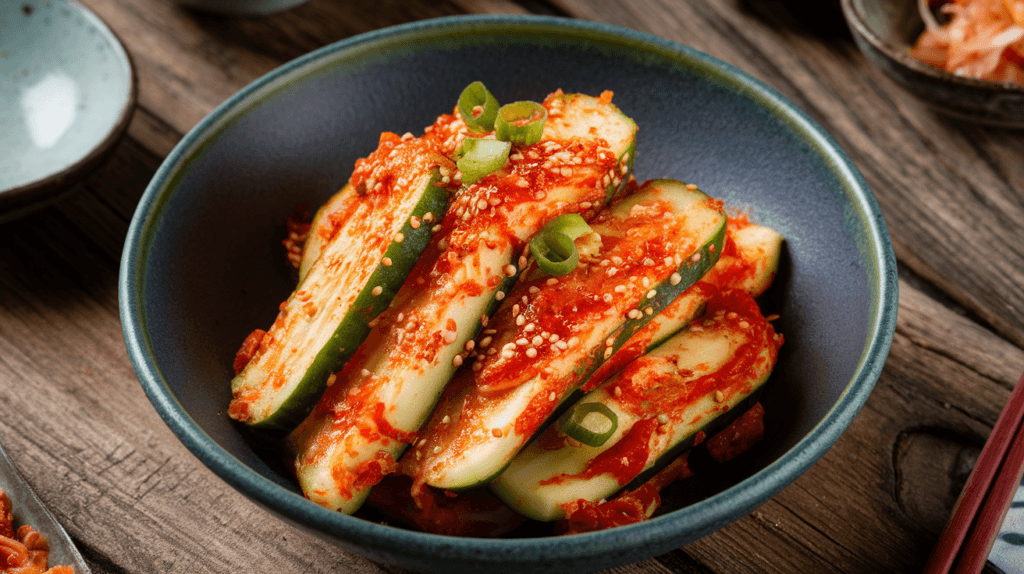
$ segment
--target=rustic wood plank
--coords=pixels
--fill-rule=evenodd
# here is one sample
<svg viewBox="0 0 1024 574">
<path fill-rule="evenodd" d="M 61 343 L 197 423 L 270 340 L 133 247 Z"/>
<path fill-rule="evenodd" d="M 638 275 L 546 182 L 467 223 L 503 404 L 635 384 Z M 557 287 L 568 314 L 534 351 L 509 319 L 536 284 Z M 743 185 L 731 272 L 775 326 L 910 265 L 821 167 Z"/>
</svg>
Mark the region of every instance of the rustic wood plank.
<svg viewBox="0 0 1024 574">
<path fill-rule="evenodd" d="M 963 124 L 933 114 L 868 65 L 848 37 L 822 39 L 793 16 L 790 1 L 742 2 L 735 0 L 708 2 L 668 2 L 650 0 L 622 3 L 611 1 L 555 0 L 555 4 L 575 16 L 636 28 L 694 46 L 739 67 L 781 91 L 821 123 L 838 140 L 864 174 L 883 208 L 900 262 L 927 279 L 1011 341 L 1024 346 L 1024 242 L 1019 240 L 1024 226 L 1023 170 L 1018 159 L 1024 151 L 1024 143 L 1018 134 Z"/>
</svg>

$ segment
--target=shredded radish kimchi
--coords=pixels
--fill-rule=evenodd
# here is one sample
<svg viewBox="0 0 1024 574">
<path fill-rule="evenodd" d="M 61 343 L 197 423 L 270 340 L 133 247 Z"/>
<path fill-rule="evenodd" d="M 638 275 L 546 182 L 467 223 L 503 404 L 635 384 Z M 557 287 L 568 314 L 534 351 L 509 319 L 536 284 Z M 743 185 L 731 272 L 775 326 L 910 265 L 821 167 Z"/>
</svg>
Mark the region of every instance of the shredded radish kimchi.
<svg viewBox="0 0 1024 574">
<path fill-rule="evenodd" d="M 75 574 L 70 566 L 56 566 L 47 570 L 49 549 L 46 538 L 26 524 L 14 530 L 11 502 L 4 491 L 0 488 L 0 574 Z"/>
<path fill-rule="evenodd" d="M 950 17 L 949 21 L 940 27 L 930 23 L 911 51 L 912 56 L 932 66 L 957 75 L 998 82 L 1013 82 L 1024 85 L 1024 0 L 955 0 L 941 4 L 940 11 Z M 930 18 L 924 17 L 927 24 Z"/>
</svg>

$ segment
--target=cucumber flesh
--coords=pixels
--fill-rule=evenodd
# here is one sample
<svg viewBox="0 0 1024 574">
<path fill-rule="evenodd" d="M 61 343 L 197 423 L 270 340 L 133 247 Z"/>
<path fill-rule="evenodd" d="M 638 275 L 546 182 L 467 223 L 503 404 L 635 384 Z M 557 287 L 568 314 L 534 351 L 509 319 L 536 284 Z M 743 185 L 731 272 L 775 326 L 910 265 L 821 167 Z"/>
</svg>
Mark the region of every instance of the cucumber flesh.
<svg viewBox="0 0 1024 574">
<path fill-rule="evenodd" d="M 423 219 L 431 220 L 446 209 L 449 192 L 438 183 L 440 177 L 430 150 L 417 142 L 403 142 L 392 148 L 405 155 L 409 161 L 394 167 L 392 183 L 366 193 L 347 195 L 343 208 L 330 215 L 337 229 L 309 270 L 298 289 L 286 300 L 254 357 L 232 381 L 232 398 L 228 415 L 262 430 L 290 431 L 307 416 L 323 392 L 329 375 L 346 363 L 369 332 L 369 322 L 386 309 L 432 236 L 430 225 L 421 225 Z"/>
<path fill-rule="evenodd" d="M 719 290 L 741 289 L 755 297 L 763 293 L 771 283 L 777 271 L 783 240 L 780 234 L 769 228 L 750 223 L 744 219 L 729 217 L 727 222 L 725 246 L 717 263 L 703 278 L 681 294 L 639 331 L 607 361 L 602 365 L 582 388 L 584 392 L 589 391 L 630 362 L 656 347 L 702 314 L 708 299 Z"/>
<path fill-rule="evenodd" d="M 317 260 L 333 234 L 334 225 L 331 221 L 330 215 L 343 209 L 348 202 L 352 200 L 355 193 L 354 189 L 348 182 L 344 187 L 329 199 L 324 205 L 320 207 L 314 215 L 305 244 L 303 245 L 302 256 L 299 269 L 299 284 L 305 278 L 313 264 Z"/>
<path fill-rule="evenodd" d="M 405 470 L 434 487 L 459 490 L 483 484 L 496 476 L 563 400 L 588 379 L 595 369 L 680 293 L 706 273 L 722 251 L 726 221 L 720 204 L 693 187 L 669 179 L 647 182 L 637 192 L 614 203 L 590 224 L 601 241 L 595 247 L 586 245 L 595 234 L 576 239 L 581 252 L 581 264 L 567 276 L 551 279 L 531 267 L 495 315 L 493 336 L 478 342 L 486 350 L 472 370 L 460 375 L 445 394 L 422 435 Z"/>
<path fill-rule="evenodd" d="M 588 96 L 556 94 L 545 101 L 550 116 L 557 120 L 546 125 L 541 142 L 512 151 L 508 166 L 463 189 L 446 214 L 437 238 L 420 261 L 391 308 L 382 318 L 355 359 L 336 378 L 335 386 L 291 437 L 297 451 L 296 470 L 303 492 L 316 503 L 348 513 L 356 511 L 374 482 L 401 454 L 424 421 L 459 365 L 470 357 L 467 346 L 510 289 L 522 265 L 519 254 L 528 240 L 553 218 L 566 213 L 583 212 L 584 217 L 592 217 L 603 202 L 625 184 L 632 160 L 635 124 L 610 104 Z"/>
<path fill-rule="evenodd" d="M 697 442 L 698 432 L 709 437 L 745 411 L 769 377 L 782 341 L 762 315 L 751 297 L 741 290 L 718 293 L 709 303 L 706 316 L 639 359 L 580 399 L 580 403 L 598 402 L 611 409 L 617 419 L 617 430 L 602 446 L 590 447 L 568 439 L 561 429 L 568 412 L 531 442 L 490 486 L 493 492 L 514 510 L 530 518 L 545 521 L 563 519 L 566 505 L 581 498 L 595 502 L 610 497 L 621 489 L 637 487 Z"/>
</svg>

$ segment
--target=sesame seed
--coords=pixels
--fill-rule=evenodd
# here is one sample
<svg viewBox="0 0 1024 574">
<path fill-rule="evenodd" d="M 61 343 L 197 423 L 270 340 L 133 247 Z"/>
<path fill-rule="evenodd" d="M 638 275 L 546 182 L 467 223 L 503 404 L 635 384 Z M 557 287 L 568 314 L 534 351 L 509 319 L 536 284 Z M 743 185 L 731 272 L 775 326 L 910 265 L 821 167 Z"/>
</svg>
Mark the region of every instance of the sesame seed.
<svg viewBox="0 0 1024 574">
<path fill-rule="evenodd" d="M 517 182 L 516 184 L 518 187 L 525 188 L 529 186 L 529 182 L 524 178 L 520 178 Z"/>
<path fill-rule="evenodd" d="M 656 290 L 652 289 L 646 294 L 646 298 L 650 299 L 655 297 L 657 293 Z"/>
<path fill-rule="evenodd" d="M 543 340 L 543 338 L 538 335 L 536 335 L 531 341 L 531 342 L 534 346 L 538 346 L 542 344 Z"/>
<path fill-rule="evenodd" d="M 562 350 L 563 350 L 567 349 L 568 345 L 565 341 L 556 341 L 555 346 Z"/>
<path fill-rule="evenodd" d="M 644 276 L 641 280 L 641 284 L 642 284 L 644 288 L 646 288 L 650 287 L 651 282 L 650 282 L 649 278 L 645 277 Z"/>
<path fill-rule="evenodd" d="M 606 272 L 607 277 L 611 277 L 615 276 L 618 270 L 614 267 L 610 267 Z"/>
<path fill-rule="evenodd" d="M 518 266 L 521 268 L 525 268 L 528 262 L 528 261 L 525 256 L 520 256 L 518 260 Z"/>
<path fill-rule="evenodd" d="M 404 240 L 404 234 L 400 232 L 395 235 L 394 240 L 394 241 L 398 243 L 402 243 Z"/>
<path fill-rule="evenodd" d="M 503 431 L 499 428 L 493 428 L 491 432 L 493 436 L 497 438 L 501 438 L 503 435 Z"/>
<path fill-rule="evenodd" d="M 505 344 L 502 349 L 503 351 L 508 350 L 514 350 L 516 346 L 516 342 L 511 342 Z"/>
<path fill-rule="evenodd" d="M 506 349 L 501 352 L 501 353 L 503 357 L 508 359 L 512 358 L 515 354 L 515 352 L 511 350 Z"/>
<path fill-rule="evenodd" d="M 498 301 L 504 300 L 505 294 L 503 291 L 497 291 L 495 294 L 495 299 Z"/>
<path fill-rule="evenodd" d="M 531 286 L 528 290 L 530 294 L 535 294 L 539 292 L 540 291 L 539 287 L 535 286 Z"/>
<path fill-rule="evenodd" d="M 723 402 L 725 398 L 723 393 L 719 390 L 716 390 L 714 394 L 715 401 L 721 403 L 719 402 Z"/>
<path fill-rule="evenodd" d="M 514 304 L 512 308 L 512 312 L 513 316 L 518 316 L 520 313 L 520 307 L 518 303 Z"/>
<path fill-rule="evenodd" d="M 481 360 L 477 360 L 479 361 L 474 362 L 472 366 L 472 370 L 476 372 L 480 371 L 482 369 L 483 365 Z M 493 349 L 490 350 L 493 351 Z"/>
<path fill-rule="evenodd" d="M 415 216 L 411 216 L 410 219 L 410 225 L 413 229 L 417 229 L 421 226 L 420 220 L 419 218 Z"/>
<path fill-rule="evenodd" d="M 490 336 L 485 336 L 480 342 L 480 347 L 482 348 L 486 348 L 490 345 L 493 340 L 494 339 Z"/>
<path fill-rule="evenodd" d="M 555 285 L 559 283 L 558 279 L 552 277 L 546 280 L 546 285 L 551 286 Z"/>
<path fill-rule="evenodd" d="M 531 358 L 535 358 L 537 355 L 537 351 L 535 348 L 531 347 L 526 350 L 526 353 L 527 357 Z"/>
<path fill-rule="evenodd" d="M 414 329 L 416 325 L 415 322 L 414 322 L 410 320 L 405 326 L 405 330 L 408 331 Z"/>
<path fill-rule="evenodd" d="M 434 220 L 434 216 L 432 212 L 429 212 L 425 213 L 422 219 L 424 223 L 432 223 Z"/>
<path fill-rule="evenodd" d="M 623 163 L 620 170 L 622 175 L 628 174 L 629 168 L 628 164 L 624 163 Z"/>
<path fill-rule="evenodd" d="M 525 346 L 529 344 L 529 341 L 525 338 L 520 338 L 515 341 L 516 346 Z"/>
<path fill-rule="evenodd" d="M 556 400 L 556 393 L 552 392 L 549 395 L 549 401 L 553 401 Z"/>
<path fill-rule="evenodd" d="M 477 201 L 476 205 L 477 209 L 482 210 L 486 209 L 488 207 L 488 203 L 483 199 L 481 199 Z"/>
<path fill-rule="evenodd" d="M 701 255 L 698 251 L 691 256 L 691 261 L 695 263 L 699 261 L 701 259 Z"/>
<path fill-rule="evenodd" d="M 670 284 L 673 286 L 677 285 L 681 282 L 682 278 L 680 274 L 676 272 L 670 276 Z"/>
<path fill-rule="evenodd" d="M 737 318 L 738 316 L 739 315 L 735 312 L 731 311 L 727 313 L 726 318 L 733 320 Z"/>
<path fill-rule="evenodd" d="M 613 349 L 611 347 L 607 347 L 605 350 L 604 355 L 604 359 L 606 359 L 610 358 L 613 353 Z"/>
<path fill-rule="evenodd" d="M 641 312 L 637 309 L 631 309 L 628 313 L 627 315 L 629 319 L 637 319 L 641 316 Z"/>
<path fill-rule="evenodd" d="M 648 267 L 653 266 L 656 264 L 655 263 L 651 258 L 647 257 L 643 260 L 642 264 Z"/>
<path fill-rule="evenodd" d="M 614 288 L 615 293 L 623 293 L 626 291 L 626 287 L 623 285 L 619 285 Z"/>
<path fill-rule="evenodd" d="M 391 266 L 393 262 L 392 263 L 392 259 L 388 257 L 384 257 L 382 260 L 382 264 L 385 266 Z"/>
<path fill-rule="evenodd" d="M 497 329 L 485 329 L 482 333 L 485 335 L 493 335 L 497 333 Z"/>
<path fill-rule="evenodd" d="M 587 201 L 580 203 L 580 208 L 584 210 L 590 209 L 593 205 L 591 202 Z"/>
<path fill-rule="evenodd" d="M 379 296 L 383 291 L 382 287 L 380 286 L 376 286 L 372 289 L 371 294 L 374 296 Z"/>
<path fill-rule="evenodd" d="M 330 387 L 335 383 L 337 378 L 336 374 L 331 374 L 328 378 L 326 382 L 326 387 Z"/>
<path fill-rule="evenodd" d="M 492 197 L 488 199 L 488 202 L 492 207 L 496 207 L 502 203 L 502 199 L 499 197 Z"/>
<path fill-rule="evenodd" d="M 619 386 L 615 386 L 613 392 L 614 396 L 619 397 L 622 395 L 622 391 L 620 387 Z"/>
<path fill-rule="evenodd" d="M 605 345 L 609 347 L 613 345 L 614 343 L 614 338 L 612 337 L 606 338 Z"/>
<path fill-rule="evenodd" d="M 458 367 L 462 365 L 463 363 L 463 359 L 461 355 L 457 355 L 453 358 L 452 362 L 453 366 Z"/>
<path fill-rule="evenodd" d="M 579 338 L 574 336 L 569 339 L 568 344 L 569 347 L 573 347 L 579 343 Z"/>
<path fill-rule="evenodd" d="M 573 169 L 570 167 L 562 167 L 560 170 L 560 174 L 565 177 L 569 177 L 573 175 Z"/>
<path fill-rule="evenodd" d="M 445 415 L 442 420 L 442 424 L 446 424 L 450 423 L 451 419 L 452 418 L 448 415 Z"/>
<path fill-rule="evenodd" d="M 669 420 L 668 416 L 664 413 L 660 413 L 657 417 L 657 419 L 658 423 L 663 425 L 668 424 Z"/>
<path fill-rule="evenodd" d="M 497 349 L 493 348 L 489 348 L 486 355 L 491 356 L 497 353 Z"/>
<path fill-rule="evenodd" d="M 470 352 L 471 350 L 472 352 L 475 347 L 476 343 L 472 339 L 468 341 L 467 341 L 464 346 L 465 351 Z"/>
<path fill-rule="evenodd" d="M 747 321 L 743 320 L 744 321 L 740 321 L 739 326 L 741 329 L 745 329 L 749 327 L 749 323 Z"/>
<path fill-rule="evenodd" d="M 507 276 L 511 277 L 515 275 L 517 271 L 517 268 L 513 265 L 509 264 L 504 267 L 503 270 L 506 276 Z"/>
<path fill-rule="evenodd" d="M 697 189 L 698 189 L 697 185 L 691 183 L 686 185 L 687 190 L 693 191 Z"/>
<path fill-rule="evenodd" d="M 644 313 L 648 315 L 652 315 L 653 313 L 653 309 L 652 307 L 648 307 L 644 309 Z"/>
<path fill-rule="evenodd" d="M 525 325 L 524 330 L 526 332 L 530 332 L 534 331 L 536 327 L 535 324 L 531 322 L 530 324 Z"/>
<path fill-rule="evenodd" d="M 523 326 L 525 323 L 525 317 L 522 315 L 520 315 L 516 317 L 516 321 L 515 321 L 517 326 Z"/>
<path fill-rule="evenodd" d="M 365 377 L 370 376 L 371 374 L 371 372 L 367 369 L 363 368 L 362 370 L 361 368 L 360 374 Z"/>
<path fill-rule="evenodd" d="M 488 323 L 489 319 L 487 315 L 481 315 L 480 321 L 482 326 L 486 327 Z"/>
<path fill-rule="evenodd" d="M 440 446 L 435 446 L 433 449 L 433 453 L 436 454 L 440 453 L 442 451 L 442 447 Z"/>
<path fill-rule="evenodd" d="M 663 261 L 665 266 L 671 266 L 673 263 L 673 258 L 671 257 L 666 256 Z"/>
<path fill-rule="evenodd" d="M 603 301 L 605 302 L 609 302 L 609 303 L 613 300 L 613 296 L 609 293 L 605 293 L 602 297 Z"/>
</svg>

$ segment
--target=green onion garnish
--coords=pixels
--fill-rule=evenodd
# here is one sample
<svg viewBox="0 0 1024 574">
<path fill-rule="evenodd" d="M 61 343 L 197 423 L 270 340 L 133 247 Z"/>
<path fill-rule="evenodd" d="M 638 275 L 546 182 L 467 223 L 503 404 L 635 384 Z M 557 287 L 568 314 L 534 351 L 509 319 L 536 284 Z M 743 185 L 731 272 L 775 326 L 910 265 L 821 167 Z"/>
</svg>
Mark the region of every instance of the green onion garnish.
<svg viewBox="0 0 1024 574">
<path fill-rule="evenodd" d="M 574 243 L 575 239 L 592 231 L 590 227 L 579 214 L 567 214 L 558 217 L 549 222 L 542 231 L 532 238 L 530 244 L 530 251 L 542 271 L 549 275 L 560 276 L 568 274 L 579 264 L 579 253 Z"/>
<path fill-rule="evenodd" d="M 579 253 L 572 239 L 563 233 L 555 231 L 540 231 L 531 241 L 530 246 L 531 252 L 541 270 L 549 275 L 556 276 L 566 275 L 575 269 L 579 261 Z"/>
<path fill-rule="evenodd" d="M 528 101 L 520 101 L 503 106 L 499 109 L 495 123 L 495 132 L 497 139 L 510 142 L 517 145 L 531 145 L 537 143 L 541 139 L 547 115 L 546 109 L 539 103 Z"/>
<path fill-rule="evenodd" d="M 500 106 L 496 99 L 486 88 L 482 82 L 476 81 L 467 86 L 460 95 L 458 102 L 458 109 L 464 121 L 473 132 L 488 132 L 493 130 Z"/>
<path fill-rule="evenodd" d="M 481 178 L 502 168 L 508 160 L 509 152 L 511 148 L 511 143 L 489 139 L 473 138 L 465 138 L 461 151 L 462 155 L 457 161 L 457 166 L 462 173 L 462 183 L 468 185 L 473 183 Z"/>
<path fill-rule="evenodd" d="M 617 429 L 617 415 L 607 406 L 601 403 L 591 402 L 575 404 L 570 414 L 561 427 L 562 432 L 574 439 L 588 446 L 597 447 L 604 445 Z"/>
</svg>

